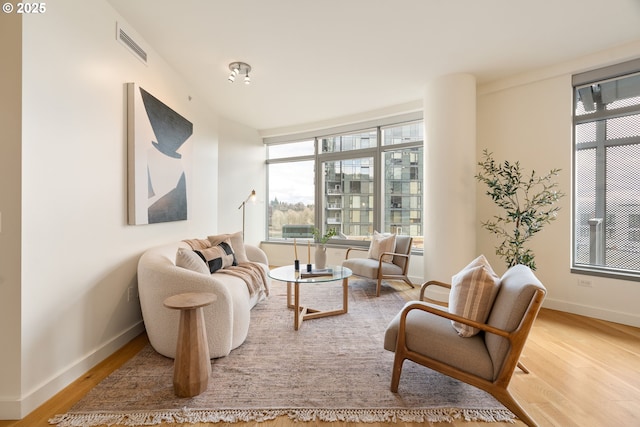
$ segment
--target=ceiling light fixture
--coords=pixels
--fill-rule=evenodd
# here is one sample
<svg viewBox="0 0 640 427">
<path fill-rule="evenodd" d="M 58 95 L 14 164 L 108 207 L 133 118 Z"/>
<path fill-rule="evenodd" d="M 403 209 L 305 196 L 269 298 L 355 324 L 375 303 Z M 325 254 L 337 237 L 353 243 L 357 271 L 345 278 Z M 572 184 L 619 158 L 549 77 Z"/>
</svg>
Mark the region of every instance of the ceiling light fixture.
<svg viewBox="0 0 640 427">
<path fill-rule="evenodd" d="M 232 71 L 228 78 L 229 82 L 234 82 L 236 77 L 240 74 L 244 74 L 244 83 L 248 85 L 251 81 L 249 74 L 251 70 L 251 66 L 249 64 L 242 62 L 234 62 L 229 64 L 229 69 Z"/>
</svg>

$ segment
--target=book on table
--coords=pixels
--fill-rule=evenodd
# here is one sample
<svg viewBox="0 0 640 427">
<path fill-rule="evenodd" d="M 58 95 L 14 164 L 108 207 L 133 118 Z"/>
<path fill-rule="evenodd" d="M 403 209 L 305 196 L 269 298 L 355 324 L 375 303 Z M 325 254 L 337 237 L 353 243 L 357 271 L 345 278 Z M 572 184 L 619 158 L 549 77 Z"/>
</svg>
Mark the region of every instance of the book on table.
<svg viewBox="0 0 640 427">
<path fill-rule="evenodd" d="M 313 268 L 311 272 L 305 271 L 301 272 L 301 278 L 323 277 L 328 276 L 333 276 L 333 269 L 329 268 L 325 268 L 323 269 L 314 269 Z"/>
</svg>

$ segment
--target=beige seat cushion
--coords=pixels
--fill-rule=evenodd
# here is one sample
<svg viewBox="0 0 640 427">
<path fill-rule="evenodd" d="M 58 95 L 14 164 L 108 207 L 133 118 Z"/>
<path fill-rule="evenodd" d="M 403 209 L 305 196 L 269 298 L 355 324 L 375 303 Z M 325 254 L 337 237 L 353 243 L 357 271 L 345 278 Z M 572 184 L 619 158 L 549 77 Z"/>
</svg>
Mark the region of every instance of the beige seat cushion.
<svg viewBox="0 0 640 427">
<path fill-rule="evenodd" d="M 354 258 L 343 261 L 342 266 L 351 269 L 354 275 L 363 277 L 372 278 L 378 277 L 378 271 L 379 261 L 368 258 Z M 394 264 L 383 262 L 381 268 L 383 275 L 398 275 L 402 274 L 402 268 Z"/>
<path fill-rule="evenodd" d="M 407 316 L 406 330 L 406 344 L 409 349 L 416 352 L 486 379 L 493 379 L 493 364 L 483 338 L 480 334 L 470 338 L 461 339 L 451 325 L 449 319 L 419 310 L 411 310 Z M 385 333 L 384 342 L 384 349 L 395 352 L 400 319 L 400 312 L 388 325 Z M 446 312 L 446 308 L 423 302 L 412 301 L 404 306 L 415 303 L 435 307 Z"/>
<path fill-rule="evenodd" d="M 480 255 L 452 278 L 451 289 L 449 296 L 449 309 L 451 313 L 483 323 L 487 320 L 498 291 L 500 283 L 500 279 L 493 270 L 484 256 Z M 478 334 L 479 329 L 458 322 L 452 321 L 453 327 L 461 337 L 470 337 Z"/>
</svg>

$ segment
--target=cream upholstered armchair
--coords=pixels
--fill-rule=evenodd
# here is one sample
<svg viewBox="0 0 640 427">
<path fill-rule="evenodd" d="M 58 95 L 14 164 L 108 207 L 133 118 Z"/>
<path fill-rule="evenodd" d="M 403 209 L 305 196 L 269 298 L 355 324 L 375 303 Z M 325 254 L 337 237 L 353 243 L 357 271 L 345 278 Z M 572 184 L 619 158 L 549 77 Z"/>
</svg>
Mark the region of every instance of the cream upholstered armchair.
<svg viewBox="0 0 640 427">
<path fill-rule="evenodd" d="M 380 296 L 382 281 L 385 279 L 401 279 L 412 287 L 414 286 L 408 277 L 408 270 L 413 239 L 411 236 L 393 235 L 386 236 L 374 233 L 374 239 L 368 249 L 364 248 L 352 247 L 347 249 L 342 265 L 352 270 L 354 275 L 370 279 L 377 281 L 376 296 Z M 396 244 L 390 246 L 388 250 L 385 248 L 384 243 L 378 247 L 378 242 L 392 236 Z M 349 258 L 352 251 L 359 251 L 368 252 L 367 257 L 359 258 Z"/>
<path fill-rule="evenodd" d="M 527 266 L 517 265 L 508 270 L 501 278 L 495 299 L 489 311 L 486 322 L 472 321 L 433 304 L 421 301 L 409 302 L 390 323 L 385 334 L 384 348 L 395 353 L 390 390 L 397 393 L 403 362 L 407 359 L 479 388 L 491 394 L 528 426 L 538 426 L 510 393 L 508 387 L 529 333 L 547 292 Z M 462 337 L 453 326 L 453 321 L 479 329 L 479 333 L 469 337 Z M 442 285 L 442 282 L 426 282 L 423 287 L 431 285 Z"/>
</svg>

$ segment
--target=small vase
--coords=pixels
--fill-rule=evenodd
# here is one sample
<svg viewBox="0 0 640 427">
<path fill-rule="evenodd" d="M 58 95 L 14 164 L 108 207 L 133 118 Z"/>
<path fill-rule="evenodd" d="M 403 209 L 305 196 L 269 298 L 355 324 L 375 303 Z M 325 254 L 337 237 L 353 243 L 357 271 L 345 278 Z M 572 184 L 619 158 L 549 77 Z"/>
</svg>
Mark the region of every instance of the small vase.
<svg viewBox="0 0 640 427">
<path fill-rule="evenodd" d="M 326 248 L 324 245 L 320 245 L 316 247 L 315 256 L 315 268 L 318 269 L 324 269 L 326 265 Z"/>
</svg>

